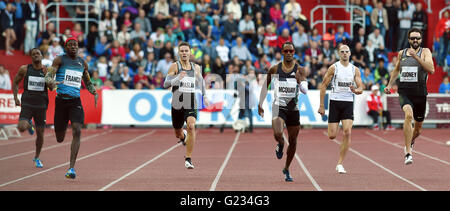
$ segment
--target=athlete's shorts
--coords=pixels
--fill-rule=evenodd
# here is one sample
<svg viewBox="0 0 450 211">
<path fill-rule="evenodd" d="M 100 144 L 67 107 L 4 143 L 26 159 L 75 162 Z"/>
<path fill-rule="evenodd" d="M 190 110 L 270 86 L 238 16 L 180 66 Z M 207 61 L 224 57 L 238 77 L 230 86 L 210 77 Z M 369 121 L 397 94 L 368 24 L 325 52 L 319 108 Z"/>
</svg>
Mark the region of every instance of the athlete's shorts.
<svg viewBox="0 0 450 211">
<path fill-rule="evenodd" d="M 412 106 L 413 112 L 414 120 L 418 122 L 423 122 L 424 120 L 425 113 L 426 109 L 426 106 L 427 96 L 422 96 L 408 95 L 403 93 L 399 93 L 399 100 L 402 110 L 404 106 L 408 104 Z"/>
<path fill-rule="evenodd" d="M 27 121 L 33 118 L 34 120 L 35 126 L 38 128 L 44 128 L 46 124 L 46 114 L 47 108 L 35 108 L 27 106 L 23 106 L 22 105 L 21 110 L 19 117 L 19 120 L 27 120 Z"/>
<path fill-rule="evenodd" d="M 299 126 L 300 124 L 300 115 L 298 110 L 291 110 L 280 108 L 279 106 L 273 105 L 272 108 L 272 119 L 279 117 L 283 119 L 287 127 L 288 126 Z"/>
<path fill-rule="evenodd" d="M 354 103 L 352 102 L 344 101 L 340 101 L 330 100 L 329 110 L 329 114 L 328 123 L 338 123 L 342 120 L 348 120 L 346 119 L 354 120 L 353 109 Z"/>
<path fill-rule="evenodd" d="M 55 97 L 55 107 L 54 122 L 55 130 L 56 132 L 65 131 L 67 128 L 69 120 L 72 124 L 76 122 L 77 123 L 85 124 L 84 123 L 84 111 L 81 103 L 81 99 L 79 98 L 67 99 L 63 99 L 59 97 Z"/>
<path fill-rule="evenodd" d="M 174 109 L 173 107 L 171 108 L 172 124 L 174 129 L 181 129 L 183 126 L 188 117 L 191 116 L 197 119 L 197 113 L 198 115 L 197 109 L 183 109 L 185 108 L 178 109 Z"/>
</svg>

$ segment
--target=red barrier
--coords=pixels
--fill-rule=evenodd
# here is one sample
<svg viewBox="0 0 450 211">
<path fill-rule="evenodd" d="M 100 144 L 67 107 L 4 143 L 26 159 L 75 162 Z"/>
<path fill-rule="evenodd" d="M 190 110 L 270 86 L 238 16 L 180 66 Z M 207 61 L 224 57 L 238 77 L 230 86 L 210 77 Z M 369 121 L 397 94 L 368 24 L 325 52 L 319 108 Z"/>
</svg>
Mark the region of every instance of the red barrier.
<svg viewBox="0 0 450 211">
<path fill-rule="evenodd" d="M 101 124 L 102 106 L 102 90 L 97 90 L 99 97 L 97 103 L 97 107 L 95 107 L 95 103 L 94 96 L 86 90 L 81 90 L 80 94 L 83 107 L 85 115 L 85 124 L 92 123 L 97 124 Z M 18 121 L 20 112 L 20 108 L 16 108 L 12 91 L 0 90 L 0 124 L 16 124 Z M 53 124 L 54 122 L 55 101 L 56 91 L 48 91 L 49 99 L 49 103 L 47 113 L 47 124 Z M 19 93 L 23 93 L 22 89 Z"/>
</svg>

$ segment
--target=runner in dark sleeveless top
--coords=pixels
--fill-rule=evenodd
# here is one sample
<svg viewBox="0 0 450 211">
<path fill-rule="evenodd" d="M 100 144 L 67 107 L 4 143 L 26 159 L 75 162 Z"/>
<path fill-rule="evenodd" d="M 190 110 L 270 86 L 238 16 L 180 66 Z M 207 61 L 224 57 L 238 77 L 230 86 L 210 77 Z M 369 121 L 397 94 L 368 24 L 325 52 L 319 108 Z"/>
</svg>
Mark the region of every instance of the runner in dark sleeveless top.
<svg viewBox="0 0 450 211">
<path fill-rule="evenodd" d="M 285 142 L 283 134 L 285 124 L 289 135 L 288 136 L 289 145 L 287 151 L 287 156 L 285 166 L 282 171 L 285 176 L 285 181 L 289 182 L 293 181 L 288 169 L 296 151 L 297 139 L 300 127 L 300 116 L 299 112 L 298 99 L 300 92 L 307 94 L 308 86 L 306 79 L 306 73 L 303 67 L 299 66 L 296 62 L 293 57 L 295 53 L 294 47 L 291 42 L 285 42 L 282 47 L 282 53 L 284 57 L 283 61 L 278 64 L 271 67 L 268 72 L 266 81 L 265 81 L 261 91 L 258 109 L 258 114 L 262 117 L 264 117 L 264 110 L 262 106 L 267 94 L 267 90 L 273 78 L 275 78 L 273 85 L 274 89 L 274 100 L 272 108 L 272 126 L 275 139 L 278 143 L 276 147 L 276 158 L 281 159 L 283 155 L 284 142 Z"/>
<path fill-rule="evenodd" d="M 24 65 L 21 66 L 13 81 L 13 93 L 16 106 L 21 106 L 21 110 L 19 118 L 18 129 L 22 132 L 28 129 L 32 135 L 34 130 L 32 124 L 32 119 L 34 119 L 36 130 L 36 150 L 33 160 L 37 168 L 42 168 L 43 164 L 39 158 L 40 153 L 42 148 L 44 139 L 43 138 L 44 130 L 46 123 L 46 114 L 48 102 L 47 86 L 45 82 L 45 74 L 47 73 L 47 69 L 41 63 L 43 57 L 42 53 L 39 49 L 35 48 L 30 51 L 32 60 L 32 64 Z M 18 94 L 19 84 L 22 80 L 23 78 L 23 86 L 24 92 L 22 93 L 21 100 L 19 100 L 17 94 Z"/>
<path fill-rule="evenodd" d="M 203 79 L 200 66 L 190 62 L 191 51 L 189 43 L 185 42 L 181 42 L 178 46 L 179 57 L 180 57 L 179 61 L 172 63 L 170 67 L 164 83 L 164 88 L 172 87 L 172 109 L 171 107 L 172 123 L 176 136 L 186 146 L 185 163 L 185 168 L 193 170 L 194 166 L 191 159 L 195 140 L 195 124 L 198 113 L 198 106 L 196 97 L 196 93 L 201 93 L 205 105 L 208 107 L 209 103 L 205 95 L 205 82 Z M 187 130 L 184 130 L 183 128 L 185 121 L 187 126 Z"/>
<path fill-rule="evenodd" d="M 425 116 L 427 89 L 426 84 L 428 73 L 434 73 L 434 66 L 431 51 L 427 48 L 420 47 L 422 43 L 422 31 L 413 27 L 408 33 L 410 48 L 399 51 L 399 59 L 394 69 L 391 73 L 389 83 L 384 90 L 386 94 L 390 94 L 393 85 L 399 76 L 398 91 L 400 104 L 405 114 L 405 120 L 403 126 L 405 137 L 405 164 L 407 165 L 412 163 L 412 148 L 415 140 L 420 134 Z M 415 121 L 413 131 L 412 124 L 413 117 Z"/>
</svg>

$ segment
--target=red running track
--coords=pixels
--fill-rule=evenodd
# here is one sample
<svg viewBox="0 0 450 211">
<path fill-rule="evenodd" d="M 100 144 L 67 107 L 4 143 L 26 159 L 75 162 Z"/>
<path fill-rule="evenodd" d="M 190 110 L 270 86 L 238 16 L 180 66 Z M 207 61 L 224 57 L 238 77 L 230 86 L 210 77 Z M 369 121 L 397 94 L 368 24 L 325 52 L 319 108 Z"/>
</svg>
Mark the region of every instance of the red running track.
<svg viewBox="0 0 450 211">
<path fill-rule="evenodd" d="M 450 135 L 450 130 L 432 129 L 424 129 L 422 136 L 417 139 L 413 152 L 414 164 L 404 166 L 403 149 L 403 134 L 402 130 L 390 131 L 375 131 L 364 129 L 353 129 L 351 147 L 344 162 L 348 174 L 342 175 L 335 173 L 335 167 L 338 157 L 339 144 L 342 139 L 342 133 L 334 140 L 329 140 L 324 129 L 301 130 L 298 140 L 297 152 L 290 169 L 294 182 L 288 183 L 284 181 L 284 176 L 281 172 L 286 156 L 281 160 L 275 158 L 275 143 L 271 129 L 257 129 L 252 133 L 236 133 L 228 129 L 223 134 L 216 128 L 197 129 L 197 138 L 193 155 L 194 170 L 187 170 L 184 166 L 185 147 L 178 143 L 171 128 L 150 128 L 146 129 L 105 129 L 83 130 L 81 144 L 76 165 L 77 176 L 75 180 L 66 179 L 64 175 L 69 165 L 71 134 L 69 130 L 64 143 L 57 143 L 52 130 L 46 130 L 44 146 L 40 157 L 44 164 L 42 169 L 34 168 L 32 160 L 35 152 L 34 137 L 23 132 L 23 137 L 0 142 L 0 190 L 112 190 L 213 191 L 300 191 L 392 190 L 413 191 L 428 190 L 437 191 L 450 189 L 450 146 L 444 145 Z"/>
</svg>

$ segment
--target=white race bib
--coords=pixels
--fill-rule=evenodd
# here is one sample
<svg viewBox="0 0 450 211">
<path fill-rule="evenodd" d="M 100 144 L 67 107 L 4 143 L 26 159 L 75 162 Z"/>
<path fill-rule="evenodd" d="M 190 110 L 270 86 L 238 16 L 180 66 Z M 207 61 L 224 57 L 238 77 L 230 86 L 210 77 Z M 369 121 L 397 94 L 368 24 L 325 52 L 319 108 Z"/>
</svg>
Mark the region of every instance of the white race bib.
<svg viewBox="0 0 450 211">
<path fill-rule="evenodd" d="M 277 89 L 278 97 L 283 98 L 295 98 L 296 96 L 297 83 L 296 79 L 292 78 L 286 78 L 286 81 L 278 81 L 276 88 Z"/>
<path fill-rule="evenodd" d="M 43 77 L 29 76 L 28 79 L 28 90 L 35 91 L 44 91 L 45 83 L 45 78 Z"/>
<path fill-rule="evenodd" d="M 337 84 L 336 91 L 341 92 L 351 92 L 350 88 L 349 87 L 353 85 L 353 79 L 351 78 L 338 78 L 337 80 Z"/>
<path fill-rule="evenodd" d="M 400 77 L 400 82 L 418 82 L 418 67 L 408 66 L 404 66 L 403 68 L 402 66 L 402 71 Z"/>
<path fill-rule="evenodd" d="M 188 76 L 182 78 L 180 82 L 179 89 L 180 92 L 189 93 L 194 93 L 195 91 L 195 78 L 193 77 L 186 77 Z"/>
<path fill-rule="evenodd" d="M 66 69 L 64 78 L 64 82 L 63 84 L 68 86 L 76 88 L 80 88 L 81 86 L 81 84 L 83 72 L 81 72 L 73 70 Z"/>
</svg>

